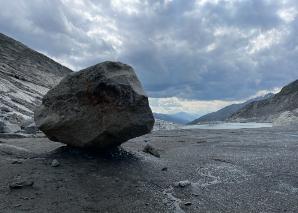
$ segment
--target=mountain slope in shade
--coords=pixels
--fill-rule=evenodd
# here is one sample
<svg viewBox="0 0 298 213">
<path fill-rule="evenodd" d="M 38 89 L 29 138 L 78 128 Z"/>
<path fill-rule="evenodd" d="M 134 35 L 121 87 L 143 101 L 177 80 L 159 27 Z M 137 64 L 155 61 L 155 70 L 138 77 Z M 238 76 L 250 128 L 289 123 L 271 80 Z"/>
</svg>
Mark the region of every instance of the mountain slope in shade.
<svg viewBox="0 0 298 213">
<path fill-rule="evenodd" d="M 220 121 L 224 121 L 226 120 L 235 113 L 247 105 L 255 101 L 268 99 L 274 95 L 273 93 L 269 93 L 269 94 L 252 99 L 249 100 L 243 103 L 237 104 L 233 104 L 225 107 L 215 112 L 210 113 L 203 116 L 189 123 L 190 124 L 194 124 L 211 122 Z"/>
<path fill-rule="evenodd" d="M 277 118 L 284 112 L 290 112 L 295 111 L 298 107 L 298 80 L 293 82 L 282 88 L 282 90 L 271 98 L 264 100 L 256 101 L 249 104 L 242 109 L 231 116 L 231 120 L 236 121 L 247 121 L 268 122 L 272 122 Z"/>
<path fill-rule="evenodd" d="M 170 114 L 154 113 L 155 120 L 156 119 L 157 119 L 161 120 L 178 124 L 185 124 L 189 122 L 195 118 L 195 116 L 191 114 L 183 112 L 178 112 L 180 113 Z"/>
<path fill-rule="evenodd" d="M 180 118 L 188 122 L 185 123 L 188 123 L 195 119 L 200 115 L 191 113 L 184 112 L 177 112 L 179 113 L 171 114 L 171 115 L 176 118 Z"/>
<path fill-rule="evenodd" d="M 21 125 L 22 122 L 33 117 L 33 111 L 36 106 L 41 103 L 41 99 L 46 92 L 55 85 L 66 75 L 72 72 L 72 71 L 49 58 L 29 48 L 23 44 L 5 35 L 0 33 L 0 121 L 1 123 L 5 122 L 9 124 L 14 124 Z"/>
</svg>

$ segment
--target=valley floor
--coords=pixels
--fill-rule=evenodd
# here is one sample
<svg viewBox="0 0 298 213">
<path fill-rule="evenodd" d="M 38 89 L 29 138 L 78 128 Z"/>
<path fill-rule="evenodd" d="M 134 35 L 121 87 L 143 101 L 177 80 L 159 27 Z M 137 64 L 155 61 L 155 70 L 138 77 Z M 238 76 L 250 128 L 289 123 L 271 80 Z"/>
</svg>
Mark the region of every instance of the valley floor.
<svg viewBox="0 0 298 213">
<path fill-rule="evenodd" d="M 130 141 L 123 145 L 123 149 L 105 154 L 95 154 L 65 147 L 61 144 L 50 142 L 47 138 L 0 139 L 0 212 L 58 212 L 161 212 L 298 212 L 298 128 L 262 128 L 260 129 L 221 130 L 184 130 L 158 131 Z M 160 158 L 142 152 L 144 146 L 149 143 L 160 152 Z M 11 188 L 17 181 L 26 183 L 30 183 L 18 189 Z M 52 159 L 57 159 L 61 164 L 57 167 L 51 167 Z M 176 183 L 182 181 L 186 186 L 182 187 Z M 187 179 L 191 184 L 187 185 Z"/>
</svg>

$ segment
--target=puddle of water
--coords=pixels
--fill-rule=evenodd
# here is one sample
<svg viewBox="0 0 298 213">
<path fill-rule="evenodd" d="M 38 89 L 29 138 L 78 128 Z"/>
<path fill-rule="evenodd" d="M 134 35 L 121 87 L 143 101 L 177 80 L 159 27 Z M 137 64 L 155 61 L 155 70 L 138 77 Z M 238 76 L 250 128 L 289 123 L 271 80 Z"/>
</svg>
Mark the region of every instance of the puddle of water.
<svg viewBox="0 0 298 213">
<path fill-rule="evenodd" d="M 246 123 L 218 123 L 194 125 L 190 125 L 182 127 L 182 129 L 235 129 L 252 128 L 264 128 L 264 127 L 268 128 L 272 127 L 272 123 L 263 123 L 250 122 Z"/>
</svg>

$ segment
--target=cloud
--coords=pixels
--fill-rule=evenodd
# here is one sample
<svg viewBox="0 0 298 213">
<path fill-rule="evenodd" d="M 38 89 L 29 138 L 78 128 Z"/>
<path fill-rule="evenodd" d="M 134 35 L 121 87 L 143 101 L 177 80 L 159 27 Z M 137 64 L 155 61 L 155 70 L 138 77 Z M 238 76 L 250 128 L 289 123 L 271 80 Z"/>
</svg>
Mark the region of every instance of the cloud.
<svg viewBox="0 0 298 213">
<path fill-rule="evenodd" d="M 247 98 L 263 90 L 270 90 L 284 85 L 298 78 L 297 66 L 298 40 L 298 2 L 289 0 L 278 1 L 258 0 L 168 0 L 104 0 L 100 1 L 90 0 L 21 0 L 17 1 L 0 0 L 0 28 L 2 32 L 9 35 L 42 52 L 64 64 L 78 70 L 105 60 L 118 60 L 130 64 L 134 67 L 148 94 L 154 98 L 176 97 L 179 101 L 188 99 L 193 100 L 208 101 L 219 100 L 225 103 Z"/>
<path fill-rule="evenodd" d="M 186 112 L 194 114 L 198 116 L 198 117 L 205 114 L 215 111 L 228 105 L 236 103 L 241 103 L 238 101 L 224 101 L 220 100 L 204 101 L 193 100 L 183 99 L 175 97 L 170 97 L 172 98 L 151 98 L 149 99 L 150 105 L 153 111 L 158 113 L 173 114 L 180 112 Z"/>
<path fill-rule="evenodd" d="M 270 93 L 274 93 L 274 94 L 278 93 L 281 89 L 276 87 L 271 90 L 262 90 L 258 91 L 253 95 L 245 99 L 235 101 L 219 100 L 200 100 L 186 99 L 174 97 L 164 98 L 149 98 L 149 102 L 151 107 L 154 112 L 168 114 L 174 114 L 180 112 L 187 112 L 198 116 L 199 117 L 205 114 L 216 111 L 228 105 L 242 103 L 249 99 L 252 99 L 258 97 L 264 96 Z"/>
</svg>

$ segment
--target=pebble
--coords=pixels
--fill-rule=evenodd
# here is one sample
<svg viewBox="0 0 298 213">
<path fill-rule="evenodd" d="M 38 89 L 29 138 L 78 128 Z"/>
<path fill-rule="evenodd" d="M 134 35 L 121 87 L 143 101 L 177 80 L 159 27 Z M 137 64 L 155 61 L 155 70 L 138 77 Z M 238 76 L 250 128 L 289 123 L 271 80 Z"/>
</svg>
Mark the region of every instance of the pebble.
<svg viewBox="0 0 298 213">
<path fill-rule="evenodd" d="M 20 189 L 25 187 L 29 187 L 33 186 L 34 182 L 30 180 L 16 180 L 14 181 L 9 184 L 9 188 L 12 189 Z"/>
<path fill-rule="evenodd" d="M 16 160 L 12 161 L 12 164 L 22 164 L 23 162 L 19 160 Z"/>
<path fill-rule="evenodd" d="M 185 202 L 184 204 L 185 206 L 189 206 L 193 204 L 190 202 Z"/>
<path fill-rule="evenodd" d="M 165 171 L 169 170 L 168 169 L 167 167 L 164 167 L 160 170 Z"/>
<path fill-rule="evenodd" d="M 144 147 L 143 152 L 144 152 L 152 155 L 156 157 L 160 158 L 160 155 L 158 151 L 153 147 L 149 144 L 148 144 Z"/>
<path fill-rule="evenodd" d="M 183 187 L 187 187 L 185 186 L 191 185 L 191 182 L 187 180 L 183 180 L 185 181 L 180 181 L 178 182 L 178 186 Z"/>
<path fill-rule="evenodd" d="M 52 167 L 56 167 L 60 166 L 60 164 L 58 160 L 54 159 L 51 164 Z"/>
</svg>

